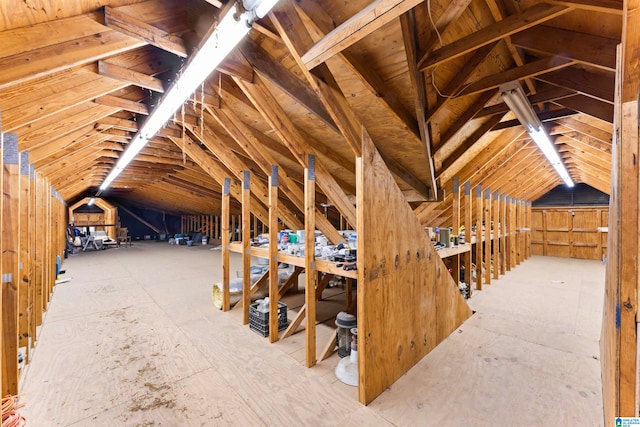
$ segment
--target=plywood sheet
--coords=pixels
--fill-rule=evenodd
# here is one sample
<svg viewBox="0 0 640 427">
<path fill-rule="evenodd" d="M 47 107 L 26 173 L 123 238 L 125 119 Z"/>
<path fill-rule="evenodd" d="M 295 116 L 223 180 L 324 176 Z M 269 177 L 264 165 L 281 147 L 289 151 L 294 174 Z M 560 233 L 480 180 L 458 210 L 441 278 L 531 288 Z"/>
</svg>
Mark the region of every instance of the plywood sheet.
<svg viewBox="0 0 640 427">
<path fill-rule="evenodd" d="M 362 156 L 357 163 L 358 227 L 358 305 L 360 401 L 365 404 L 369 403 L 415 364 L 471 315 L 471 311 L 435 250 L 369 137 L 363 129 Z"/>
</svg>

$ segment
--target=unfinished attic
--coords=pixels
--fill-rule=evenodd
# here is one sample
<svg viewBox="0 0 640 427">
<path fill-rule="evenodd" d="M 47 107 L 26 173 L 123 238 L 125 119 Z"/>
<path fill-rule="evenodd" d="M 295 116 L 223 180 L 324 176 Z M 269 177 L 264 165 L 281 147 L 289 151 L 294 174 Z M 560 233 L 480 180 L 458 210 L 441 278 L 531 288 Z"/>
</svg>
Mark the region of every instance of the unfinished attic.
<svg viewBox="0 0 640 427">
<path fill-rule="evenodd" d="M 640 187 L 638 114 L 640 1 L 415 0 L 185 0 L 5 0 L 0 3 L 0 262 L 2 314 L 0 371 L 3 399 L 3 425 L 481 425 L 624 425 L 640 415 L 637 321 Z"/>
</svg>

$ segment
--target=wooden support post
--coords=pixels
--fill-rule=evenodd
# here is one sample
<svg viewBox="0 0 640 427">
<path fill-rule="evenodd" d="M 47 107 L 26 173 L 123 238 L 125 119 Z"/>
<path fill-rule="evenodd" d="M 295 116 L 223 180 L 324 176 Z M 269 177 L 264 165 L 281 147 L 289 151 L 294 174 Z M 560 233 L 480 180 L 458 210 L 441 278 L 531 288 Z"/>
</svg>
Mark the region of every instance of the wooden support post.
<svg viewBox="0 0 640 427">
<path fill-rule="evenodd" d="M 42 325 L 43 307 L 44 264 L 44 243 L 42 238 L 45 234 L 44 198 L 43 194 L 45 185 L 44 180 L 40 174 L 35 174 L 36 188 L 36 202 L 35 225 L 36 235 L 41 237 L 36 240 L 35 267 L 35 295 L 34 314 L 36 326 Z"/>
<path fill-rule="evenodd" d="M 525 236 L 526 236 L 525 249 L 525 259 L 531 258 L 531 246 L 532 230 L 531 232 L 532 224 L 532 203 L 528 200 L 525 204 L 525 214 L 526 212 L 525 221 L 525 226 L 527 230 Z"/>
<path fill-rule="evenodd" d="M 453 183 L 452 194 L 453 198 L 452 211 L 452 226 L 453 230 L 452 232 L 454 236 L 459 236 L 460 230 L 460 187 L 458 178 L 453 178 Z M 460 284 L 460 256 L 461 255 L 457 254 L 451 257 L 452 265 L 452 276 L 456 284 Z"/>
<path fill-rule="evenodd" d="M 520 264 L 522 260 L 523 248 L 523 232 L 522 227 L 523 229 L 522 218 L 522 200 L 518 199 L 516 201 L 516 222 L 517 238 L 517 242 L 516 246 L 517 248 L 517 252 L 516 265 Z"/>
<path fill-rule="evenodd" d="M 243 285 L 242 289 L 243 311 L 243 325 L 249 324 L 250 297 L 251 277 L 250 268 L 251 264 L 250 243 L 251 212 L 250 171 L 244 171 L 243 178 L 242 201 L 242 255 Z"/>
<path fill-rule="evenodd" d="M 30 168 L 29 161 L 28 152 L 25 151 L 20 153 L 20 164 L 19 168 L 20 172 L 19 183 L 19 240 L 18 245 L 19 249 L 18 270 L 19 275 L 18 280 L 19 291 L 18 332 L 18 346 L 27 348 L 25 356 L 28 361 L 30 355 L 29 340 L 29 317 L 31 313 L 29 308 L 30 304 L 29 296 L 30 280 L 29 276 L 31 267 L 30 258 L 29 233 L 30 186 L 29 173 Z"/>
<path fill-rule="evenodd" d="M 493 233 L 493 229 L 491 223 L 492 218 L 491 215 L 491 192 L 489 188 L 485 189 L 484 224 L 485 231 L 484 254 L 484 266 L 485 280 L 486 284 L 491 284 L 492 253 Z"/>
<path fill-rule="evenodd" d="M 472 294 L 472 247 L 471 243 L 472 239 L 472 224 L 473 220 L 472 211 L 472 202 L 470 182 L 468 181 L 464 183 L 464 199 L 465 203 L 464 212 L 465 242 L 465 243 L 470 245 L 470 249 L 464 256 L 465 283 L 469 284 L 469 298 Z"/>
<path fill-rule="evenodd" d="M 29 178 L 30 192 L 28 240 L 30 261 L 29 280 L 29 340 L 30 340 L 28 348 L 30 353 L 30 349 L 35 343 L 37 338 L 36 334 L 37 320 L 37 288 L 38 284 L 37 265 L 37 244 L 38 240 L 37 235 L 37 196 L 36 189 L 37 189 L 34 165 L 32 163 L 29 167 Z M 27 363 L 31 361 L 30 354 L 27 356 Z"/>
<path fill-rule="evenodd" d="M 2 192 L 3 204 L 2 229 L 1 238 L 3 242 L 2 253 L 2 361 L 2 396 L 18 394 L 18 329 L 19 273 L 18 269 L 19 229 L 19 159 L 17 135 L 4 133 L 3 138 L 2 152 L 3 162 L 3 187 Z"/>
<path fill-rule="evenodd" d="M 499 214 L 500 212 L 500 207 L 498 191 L 496 189 L 493 194 L 493 204 L 492 209 L 493 221 L 492 230 L 493 228 L 492 250 L 493 256 L 492 260 L 493 268 L 493 279 L 498 279 L 500 271 L 500 262 L 499 264 L 500 256 L 500 235 L 501 235 Z"/>
<path fill-rule="evenodd" d="M 229 243 L 230 239 L 229 230 L 230 191 L 230 178 L 225 178 L 222 193 L 222 201 L 221 206 L 222 210 L 221 231 L 222 272 L 222 279 L 223 297 L 222 308 L 224 312 L 230 310 L 230 292 L 229 287 L 230 283 L 229 270 Z"/>
<path fill-rule="evenodd" d="M 476 190 L 476 231 L 475 235 L 476 239 L 475 257 L 476 273 L 476 290 L 482 290 L 482 274 L 483 270 L 482 266 L 483 262 L 483 232 L 482 234 L 483 224 L 482 189 L 480 185 L 477 185 Z"/>
<path fill-rule="evenodd" d="M 511 268 L 515 268 L 517 265 L 517 244 L 516 246 L 518 231 L 516 219 L 516 201 L 512 196 L 509 206 L 509 214 L 511 231 L 510 238 L 510 262 Z"/>
<path fill-rule="evenodd" d="M 500 274 L 506 274 L 506 242 L 507 238 L 506 217 L 506 206 L 505 195 L 504 193 L 500 195 L 500 220 L 499 218 L 500 226 L 500 247 L 499 251 L 500 257 Z"/>
<path fill-rule="evenodd" d="M 279 283 L 278 262 L 277 256 L 278 252 L 278 167 L 274 165 L 269 180 L 269 297 L 270 303 L 269 338 L 272 343 L 278 341 L 278 313 L 279 291 L 278 287 Z"/>
<path fill-rule="evenodd" d="M 307 309 L 306 330 L 306 366 L 309 367 L 316 365 L 316 293 L 317 273 L 315 263 L 315 183 L 315 155 L 308 155 L 308 159 L 304 174 L 305 222 L 305 305 Z"/>
</svg>

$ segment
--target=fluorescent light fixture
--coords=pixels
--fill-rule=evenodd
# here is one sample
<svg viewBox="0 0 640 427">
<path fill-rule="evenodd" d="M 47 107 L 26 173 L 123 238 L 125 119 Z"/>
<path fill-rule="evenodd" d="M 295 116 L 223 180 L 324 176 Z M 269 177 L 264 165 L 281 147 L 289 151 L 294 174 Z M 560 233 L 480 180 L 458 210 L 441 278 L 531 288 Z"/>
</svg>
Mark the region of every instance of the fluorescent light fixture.
<svg viewBox="0 0 640 427">
<path fill-rule="evenodd" d="M 568 187 L 573 187 L 574 184 L 559 155 L 545 131 L 545 130 L 525 95 L 518 81 L 514 81 L 501 85 L 499 89 L 503 99 L 516 116 L 520 122 L 525 128 L 533 140 Z"/>
<path fill-rule="evenodd" d="M 93 205 L 95 202 L 95 197 L 91 197 L 88 203 L 86 204 L 89 206 Z"/>
<path fill-rule="evenodd" d="M 248 0 L 243 4 L 244 12 L 238 15 L 235 8 L 230 8 L 214 30 L 200 47 L 173 85 L 164 95 L 155 109 L 147 118 L 123 154 L 100 187 L 100 191 L 105 191 L 117 177 L 136 156 L 148 142 L 161 129 L 177 110 L 248 33 L 254 20 L 265 16 L 279 0 Z"/>
</svg>

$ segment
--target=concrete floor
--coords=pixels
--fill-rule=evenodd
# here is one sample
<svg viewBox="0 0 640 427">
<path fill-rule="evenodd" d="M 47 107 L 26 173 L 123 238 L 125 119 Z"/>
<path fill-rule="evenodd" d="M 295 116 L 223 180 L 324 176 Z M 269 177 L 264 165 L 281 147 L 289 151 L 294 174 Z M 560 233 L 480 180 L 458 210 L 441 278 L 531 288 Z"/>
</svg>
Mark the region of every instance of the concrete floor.
<svg viewBox="0 0 640 427">
<path fill-rule="evenodd" d="M 63 267 L 70 282 L 57 285 L 39 337 L 34 357 L 23 376 L 22 389 L 27 406 L 22 410 L 31 426 L 227 426 L 231 425 L 396 426 L 496 426 L 603 425 L 598 344 L 604 285 L 604 266 L 599 262 L 534 256 L 485 289 L 475 293 L 469 304 L 477 313 L 367 408 L 357 402 L 357 390 L 338 382 L 332 372 L 338 360 L 336 355 L 310 369 L 302 367 L 304 333 L 272 344 L 240 324 L 239 312 L 223 313 L 212 306 L 211 288 L 220 278 L 220 252 L 205 246 L 171 246 L 165 243 L 142 242 L 127 248 L 81 253 L 66 260 Z M 331 328 L 318 326 L 319 343 L 332 333 Z M 239 269 L 239 257 L 232 254 L 232 272 Z"/>
</svg>

